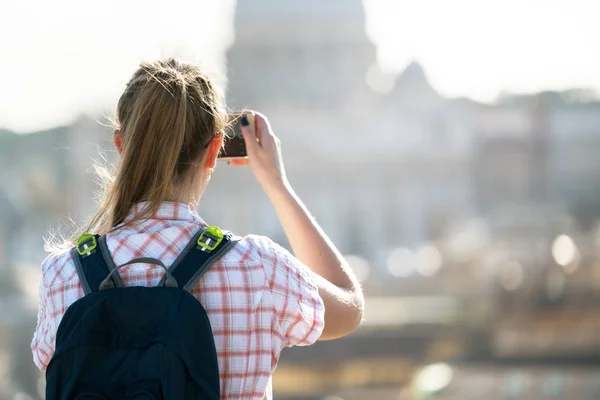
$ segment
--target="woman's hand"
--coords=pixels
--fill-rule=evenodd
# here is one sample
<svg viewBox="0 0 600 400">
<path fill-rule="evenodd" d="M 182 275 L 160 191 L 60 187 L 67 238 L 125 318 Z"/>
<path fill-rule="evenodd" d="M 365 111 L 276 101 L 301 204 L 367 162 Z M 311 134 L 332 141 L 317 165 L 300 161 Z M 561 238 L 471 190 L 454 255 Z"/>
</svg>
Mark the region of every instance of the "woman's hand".
<svg viewBox="0 0 600 400">
<path fill-rule="evenodd" d="M 283 163 L 281 152 L 281 145 L 280 141 L 274 134 L 267 118 L 258 112 L 248 111 L 255 115 L 255 122 L 254 127 L 246 117 L 242 117 L 241 124 L 241 128 L 247 149 L 248 159 L 236 160 L 231 160 L 229 165 L 250 165 L 256 178 L 267 192 L 287 187 L 288 183 Z"/>
</svg>

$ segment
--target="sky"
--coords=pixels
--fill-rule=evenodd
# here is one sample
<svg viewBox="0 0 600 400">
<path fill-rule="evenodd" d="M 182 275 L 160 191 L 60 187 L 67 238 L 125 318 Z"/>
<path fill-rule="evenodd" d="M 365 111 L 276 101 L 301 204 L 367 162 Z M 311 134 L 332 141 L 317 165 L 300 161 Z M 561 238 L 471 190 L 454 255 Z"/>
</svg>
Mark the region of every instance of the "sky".
<svg viewBox="0 0 600 400">
<path fill-rule="evenodd" d="M 0 21 L 0 127 L 27 133 L 68 123 L 84 112 L 93 115 L 112 108 L 129 77 L 141 60 L 173 55 L 197 62 L 221 82 L 227 82 L 219 72 L 224 64 L 224 52 L 234 39 L 233 22 L 234 0 L 85 0 L 11 0 L 3 3 Z M 421 63 L 434 87 L 442 94 L 450 97 L 465 96 L 481 101 L 491 101 L 503 92 L 529 93 L 541 90 L 559 90 L 574 87 L 585 87 L 600 90 L 600 46 L 593 40 L 600 37 L 599 4 L 592 0 L 364 0 L 367 18 L 366 32 L 377 47 L 379 67 L 388 74 L 398 73 L 413 59 Z"/>
</svg>

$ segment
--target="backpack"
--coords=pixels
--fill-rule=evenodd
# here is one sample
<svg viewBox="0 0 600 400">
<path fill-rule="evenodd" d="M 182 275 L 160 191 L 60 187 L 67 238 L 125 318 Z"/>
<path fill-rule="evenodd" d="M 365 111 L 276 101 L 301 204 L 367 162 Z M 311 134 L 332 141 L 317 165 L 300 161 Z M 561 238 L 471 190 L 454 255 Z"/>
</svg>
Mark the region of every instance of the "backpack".
<svg viewBox="0 0 600 400">
<path fill-rule="evenodd" d="M 197 299 L 188 292 L 214 262 L 234 246 L 237 241 L 230 232 L 224 233 L 215 226 L 198 231 L 171 267 L 167 268 L 160 260 L 149 258 L 137 258 L 116 267 L 108 250 L 105 236 L 85 234 L 77 242 L 72 254 L 80 281 L 84 290 L 84 296 L 69 307 L 63 317 L 57 331 L 55 351 L 46 371 L 46 400 L 140 400 L 203 399 L 218 400 L 220 396 L 220 385 L 217 355 L 211 327 L 206 311 Z M 123 287 L 117 270 L 133 263 L 146 263 L 160 265 L 167 272 L 157 287 Z"/>
</svg>

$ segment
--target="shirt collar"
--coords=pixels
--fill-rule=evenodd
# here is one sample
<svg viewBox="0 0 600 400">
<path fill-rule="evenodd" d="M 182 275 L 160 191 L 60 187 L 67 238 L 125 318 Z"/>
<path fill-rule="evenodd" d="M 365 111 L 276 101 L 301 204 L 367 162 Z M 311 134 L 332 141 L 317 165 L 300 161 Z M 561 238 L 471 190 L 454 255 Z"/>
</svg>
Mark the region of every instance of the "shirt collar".
<svg viewBox="0 0 600 400">
<path fill-rule="evenodd" d="M 197 223 L 203 225 L 207 225 L 204 220 L 200 217 L 195 208 L 190 204 L 167 201 L 161 204 L 156 212 L 147 217 L 147 219 L 162 220 L 188 221 Z M 130 221 L 138 214 L 151 204 L 148 202 L 140 202 L 133 205 L 123 222 L 126 223 Z"/>
</svg>

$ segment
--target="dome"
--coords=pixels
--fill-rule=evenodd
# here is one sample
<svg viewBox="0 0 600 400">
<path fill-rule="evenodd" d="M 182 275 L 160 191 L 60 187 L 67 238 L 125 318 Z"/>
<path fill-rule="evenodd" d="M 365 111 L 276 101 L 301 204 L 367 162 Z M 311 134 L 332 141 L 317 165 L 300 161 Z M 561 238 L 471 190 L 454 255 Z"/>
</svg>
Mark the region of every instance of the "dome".
<svg viewBox="0 0 600 400">
<path fill-rule="evenodd" d="M 299 42 L 322 43 L 369 43 L 365 30 L 365 14 L 363 5 L 361 0 L 308 0 L 301 1 L 295 0 L 238 0 L 235 15 L 235 40 L 239 43 L 295 43 Z"/>
<path fill-rule="evenodd" d="M 304 19 L 308 17 L 320 18 L 324 17 L 335 18 L 355 16 L 364 17 L 364 8 L 361 0 L 305 0 L 301 1 L 295 0 L 238 0 L 236 6 L 236 24 L 238 16 L 243 16 L 244 19 L 249 18 L 263 19 L 289 17 L 300 18 Z"/>
</svg>

